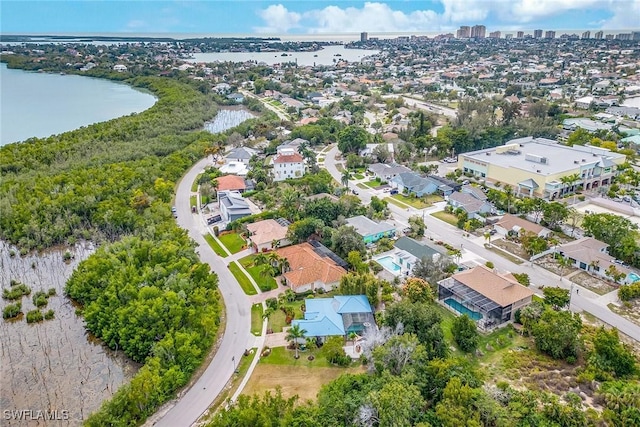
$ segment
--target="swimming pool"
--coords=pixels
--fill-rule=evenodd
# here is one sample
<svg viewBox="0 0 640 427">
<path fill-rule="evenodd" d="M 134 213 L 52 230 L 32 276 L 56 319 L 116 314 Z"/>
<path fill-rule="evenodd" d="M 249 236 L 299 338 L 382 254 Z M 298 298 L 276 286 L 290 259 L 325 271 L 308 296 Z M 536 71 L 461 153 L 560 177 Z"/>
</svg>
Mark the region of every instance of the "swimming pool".
<svg viewBox="0 0 640 427">
<path fill-rule="evenodd" d="M 444 300 L 445 303 L 456 311 L 461 314 L 467 314 L 471 319 L 476 321 L 482 319 L 482 314 L 471 310 L 465 307 L 457 301 L 451 298 L 449 298 Z"/>
<path fill-rule="evenodd" d="M 629 276 L 629 277 L 632 281 L 633 282 L 639 281 L 640 280 L 640 276 L 634 273 L 630 273 Z"/>
<path fill-rule="evenodd" d="M 393 261 L 393 257 L 389 256 L 385 256 L 375 260 L 386 269 L 391 272 L 395 274 L 396 274 L 401 271 L 401 267 Z"/>
</svg>

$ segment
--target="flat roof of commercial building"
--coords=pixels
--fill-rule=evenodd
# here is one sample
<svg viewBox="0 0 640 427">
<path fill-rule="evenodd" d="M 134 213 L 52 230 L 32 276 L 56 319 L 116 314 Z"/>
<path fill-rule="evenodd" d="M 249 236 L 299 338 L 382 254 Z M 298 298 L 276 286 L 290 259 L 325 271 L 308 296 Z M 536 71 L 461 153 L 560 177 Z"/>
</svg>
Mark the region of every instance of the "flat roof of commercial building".
<svg viewBox="0 0 640 427">
<path fill-rule="evenodd" d="M 550 139 L 527 137 L 512 140 L 502 146 L 459 154 L 464 158 L 468 158 L 506 168 L 512 168 L 524 170 L 536 175 L 552 175 L 596 163 L 607 166 L 611 164 L 611 160 L 625 158 L 623 154 L 615 153 L 602 148 L 587 146 L 564 146 Z"/>
</svg>

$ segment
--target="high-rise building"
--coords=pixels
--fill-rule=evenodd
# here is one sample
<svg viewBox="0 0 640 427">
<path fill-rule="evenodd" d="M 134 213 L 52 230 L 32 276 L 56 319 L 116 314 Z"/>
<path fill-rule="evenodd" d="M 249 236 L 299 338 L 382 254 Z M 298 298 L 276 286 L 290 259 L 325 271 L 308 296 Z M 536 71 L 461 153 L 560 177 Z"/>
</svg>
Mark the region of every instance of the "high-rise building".
<svg viewBox="0 0 640 427">
<path fill-rule="evenodd" d="M 545 39 L 554 39 L 556 35 L 556 32 L 554 31 L 546 31 L 545 34 Z"/>
<path fill-rule="evenodd" d="M 524 31 L 518 31 L 517 34 L 516 38 L 517 37 L 519 39 L 525 38 L 524 37 Z"/>
<path fill-rule="evenodd" d="M 512 39 L 513 39 L 513 34 L 509 33 L 510 34 L 505 34 L 505 39 L 509 40 Z"/>
<path fill-rule="evenodd" d="M 597 39 L 602 39 L 603 37 L 603 31 L 598 31 L 594 34 L 594 38 Z"/>
<path fill-rule="evenodd" d="M 620 33 L 615 36 L 616 41 L 617 40 L 631 40 L 632 38 L 632 34 L 630 33 Z"/>
<path fill-rule="evenodd" d="M 606 40 L 612 40 L 614 39 L 614 35 L 612 34 L 607 34 L 605 37 Z"/>
<path fill-rule="evenodd" d="M 361 32 L 360 35 L 360 41 L 363 42 L 367 42 L 368 40 L 368 33 L 366 32 Z"/>
<path fill-rule="evenodd" d="M 583 31 L 581 38 L 584 39 L 590 39 L 590 31 L 585 31 L 584 33 Z"/>
<path fill-rule="evenodd" d="M 489 38 L 501 39 L 501 32 L 499 31 L 489 32 Z"/>
<path fill-rule="evenodd" d="M 483 25 L 476 25 L 472 27 L 471 32 L 471 37 L 473 38 L 477 38 L 481 39 L 485 38 L 486 32 L 486 27 Z"/>
<path fill-rule="evenodd" d="M 471 28 L 468 26 L 460 26 L 460 27 L 457 31 L 457 38 L 467 38 L 471 37 Z"/>
<path fill-rule="evenodd" d="M 632 34 L 631 39 L 634 41 L 639 41 L 640 39 L 640 31 L 633 31 Z"/>
<path fill-rule="evenodd" d="M 541 29 L 538 29 L 534 30 L 534 35 L 533 33 L 534 38 L 539 39 L 537 38 L 542 38 L 543 30 Z"/>
</svg>

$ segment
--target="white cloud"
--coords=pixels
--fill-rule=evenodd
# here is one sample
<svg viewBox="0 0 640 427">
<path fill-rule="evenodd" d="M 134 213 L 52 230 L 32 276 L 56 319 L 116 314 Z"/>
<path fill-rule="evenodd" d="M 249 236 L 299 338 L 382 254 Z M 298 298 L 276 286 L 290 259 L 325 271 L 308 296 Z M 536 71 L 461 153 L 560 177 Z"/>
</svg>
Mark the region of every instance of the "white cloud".
<svg viewBox="0 0 640 427">
<path fill-rule="evenodd" d="M 362 8 L 351 7 L 343 8 L 336 6 L 328 6 L 320 10 L 313 10 L 305 13 L 304 18 L 312 22 L 308 32 L 317 33 L 358 32 L 363 30 L 375 32 L 413 31 L 422 30 L 438 24 L 438 14 L 430 10 L 412 12 L 408 14 L 391 9 L 386 3 L 366 2 Z"/>
<path fill-rule="evenodd" d="M 376 32 L 449 31 L 454 30 L 460 25 L 471 25 L 491 20 L 494 27 L 517 28 L 519 24 L 531 23 L 573 12 L 589 10 L 601 10 L 605 17 L 600 26 L 606 29 L 628 29 L 637 28 L 640 17 L 640 0 L 447 0 L 439 0 L 443 7 L 442 14 L 429 9 L 407 12 L 392 9 L 386 2 L 365 2 L 362 7 L 344 7 L 333 5 L 300 13 L 289 11 L 283 4 L 272 5 L 260 11 L 259 15 L 266 25 L 255 29 L 260 32 L 283 33 L 295 28 L 306 28 L 307 33 L 338 33 L 367 31 Z M 585 22 L 584 27 L 594 24 Z"/>
<path fill-rule="evenodd" d="M 606 3 L 601 0 L 519 0 L 513 2 L 507 7 L 502 9 L 503 13 L 499 15 L 502 19 L 509 20 L 516 22 L 529 22 L 561 14 L 570 11 L 578 11 L 597 8 L 600 9 L 606 7 Z"/>
<path fill-rule="evenodd" d="M 605 19 L 601 26 L 603 29 L 626 30 L 637 30 L 640 22 L 640 0 L 620 1 L 610 0 L 611 4 L 610 10 L 613 12 L 613 16 L 609 19 Z"/>
<path fill-rule="evenodd" d="M 290 12 L 286 7 L 281 4 L 267 6 L 266 10 L 260 10 L 258 14 L 262 18 L 266 25 L 262 27 L 256 27 L 255 30 L 260 33 L 285 33 L 292 29 L 297 27 L 301 18 L 301 14 L 294 12 Z"/>
</svg>

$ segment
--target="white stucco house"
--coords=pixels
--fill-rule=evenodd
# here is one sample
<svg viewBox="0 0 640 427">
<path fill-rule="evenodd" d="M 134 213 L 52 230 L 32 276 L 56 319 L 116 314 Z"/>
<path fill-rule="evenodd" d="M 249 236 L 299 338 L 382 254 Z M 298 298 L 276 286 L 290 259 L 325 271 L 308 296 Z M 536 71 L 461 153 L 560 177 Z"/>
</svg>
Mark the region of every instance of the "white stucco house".
<svg viewBox="0 0 640 427">
<path fill-rule="evenodd" d="M 288 179 L 293 179 L 302 177 L 305 173 L 305 165 L 303 157 L 298 153 L 292 149 L 283 150 L 273 159 L 273 167 L 274 181 L 282 181 Z"/>
</svg>

